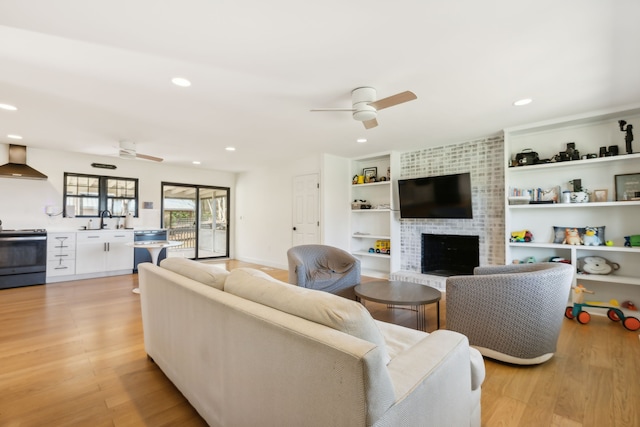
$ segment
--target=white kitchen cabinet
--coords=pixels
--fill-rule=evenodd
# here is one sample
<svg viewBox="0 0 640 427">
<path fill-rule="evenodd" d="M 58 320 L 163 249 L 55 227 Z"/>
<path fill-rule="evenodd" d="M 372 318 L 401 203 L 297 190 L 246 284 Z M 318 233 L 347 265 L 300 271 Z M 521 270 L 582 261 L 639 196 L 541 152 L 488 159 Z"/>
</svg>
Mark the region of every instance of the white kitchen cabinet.
<svg viewBox="0 0 640 427">
<path fill-rule="evenodd" d="M 580 284 L 596 292 L 591 300 L 606 301 L 610 299 L 640 301 L 640 247 L 624 247 L 625 236 L 640 234 L 640 201 L 628 200 L 616 201 L 615 175 L 640 174 L 640 141 L 634 141 L 635 154 L 627 154 L 625 148 L 625 133 L 620 131 L 618 120 L 624 120 L 635 126 L 640 126 L 640 105 L 618 111 L 605 111 L 509 129 L 505 129 L 505 160 L 510 166 L 517 153 L 529 148 L 538 153 L 541 159 L 548 159 L 565 150 L 568 142 L 575 142 L 575 149 L 579 150 L 581 156 L 593 153 L 599 155 L 600 147 L 618 146 L 619 155 L 533 165 L 508 167 L 505 173 L 505 213 L 506 249 L 505 258 L 507 262 L 527 260 L 531 256 L 538 261 L 546 261 L 551 257 L 562 257 L 576 265 L 579 258 L 587 256 L 598 256 L 620 264 L 620 269 L 609 275 L 576 274 L 573 285 Z M 606 190 L 607 200 L 596 202 L 509 205 L 508 198 L 518 190 L 560 188 L 560 192 L 573 190 L 570 181 L 580 178 L 583 188 L 592 193 L 596 190 Z M 613 246 L 591 246 L 554 243 L 554 226 L 566 228 L 604 227 L 604 240 L 612 240 Z M 527 229 L 533 234 L 533 241 L 526 243 L 510 242 L 510 232 Z"/>
<path fill-rule="evenodd" d="M 107 254 L 106 261 L 106 271 L 132 270 L 134 262 L 134 249 L 130 245 L 134 240 L 132 231 L 113 231 L 108 238 Z"/>
<path fill-rule="evenodd" d="M 397 197 L 393 197 L 397 190 L 397 178 L 395 174 L 399 173 L 399 159 L 396 153 L 385 153 L 383 154 L 353 159 L 351 163 L 351 176 L 362 175 L 365 169 L 376 168 L 376 182 L 357 184 L 351 183 L 350 200 L 351 213 L 350 218 L 350 252 L 361 260 L 362 274 L 368 276 L 386 278 L 393 272 L 399 270 L 400 252 L 400 239 L 399 222 L 397 210 Z M 378 240 L 385 240 L 390 242 L 390 254 L 376 252 L 375 245 Z M 359 209 L 362 203 L 370 204 L 370 209 Z M 381 177 L 385 177 L 385 181 L 380 181 Z"/>
<path fill-rule="evenodd" d="M 133 247 L 127 244 L 134 242 L 133 235 L 133 231 L 125 230 L 98 230 L 94 231 L 82 231 L 77 233 L 76 274 L 80 275 L 87 274 L 95 274 L 104 275 L 132 273 L 133 268 Z"/>
<path fill-rule="evenodd" d="M 49 232 L 47 235 L 47 262 L 46 279 L 47 283 L 51 283 L 60 281 L 69 280 L 69 276 L 75 275 L 76 232 Z"/>
</svg>

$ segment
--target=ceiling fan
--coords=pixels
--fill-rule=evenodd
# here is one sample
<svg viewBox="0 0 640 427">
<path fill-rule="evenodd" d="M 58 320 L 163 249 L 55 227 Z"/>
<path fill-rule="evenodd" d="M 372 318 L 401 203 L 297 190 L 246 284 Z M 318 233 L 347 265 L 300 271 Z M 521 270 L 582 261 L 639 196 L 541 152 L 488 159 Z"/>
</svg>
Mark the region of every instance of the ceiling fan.
<svg viewBox="0 0 640 427">
<path fill-rule="evenodd" d="M 164 160 L 158 157 L 137 153 L 136 148 L 136 143 L 129 141 L 123 140 L 119 142 L 119 157 L 125 159 L 132 159 L 139 158 L 152 161 L 161 162 Z"/>
<path fill-rule="evenodd" d="M 417 97 L 413 92 L 409 91 L 402 92 L 376 101 L 376 92 L 375 88 L 369 87 L 360 87 L 355 89 L 351 92 L 352 98 L 352 108 L 325 108 L 311 109 L 312 112 L 341 111 L 350 111 L 355 120 L 363 122 L 366 129 L 370 129 L 378 125 L 376 118 L 379 110 L 417 99 Z"/>
</svg>

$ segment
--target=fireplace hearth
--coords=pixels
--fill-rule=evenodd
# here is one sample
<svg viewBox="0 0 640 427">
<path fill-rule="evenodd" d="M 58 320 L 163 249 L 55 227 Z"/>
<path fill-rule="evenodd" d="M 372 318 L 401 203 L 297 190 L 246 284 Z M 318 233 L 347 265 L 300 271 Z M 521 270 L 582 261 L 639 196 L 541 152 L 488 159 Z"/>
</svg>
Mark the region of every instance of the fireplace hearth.
<svg viewBox="0 0 640 427">
<path fill-rule="evenodd" d="M 464 275 L 473 274 L 473 269 L 479 265 L 479 236 L 453 235 L 422 234 L 422 273 L 427 274 L 441 276 Z"/>
</svg>

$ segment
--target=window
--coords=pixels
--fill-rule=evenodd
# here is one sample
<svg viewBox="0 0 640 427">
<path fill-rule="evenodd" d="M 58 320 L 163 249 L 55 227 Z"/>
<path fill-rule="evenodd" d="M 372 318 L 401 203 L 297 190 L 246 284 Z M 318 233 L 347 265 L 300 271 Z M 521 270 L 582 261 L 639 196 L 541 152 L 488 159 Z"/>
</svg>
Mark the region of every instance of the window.
<svg viewBox="0 0 640 427">
<path fill-rule="evenodd" d="M 101 211 L 108 210 L 115 217 L 122 217 L 131 212 L 136 218 L 138 214 L 138 179 L 68 173 L 64 173 L 64 204 L 67 208 L 66 216 L 70 216 L 68 209 L 72 209 L 76 217 L 98 217 Z"/>
</svg>

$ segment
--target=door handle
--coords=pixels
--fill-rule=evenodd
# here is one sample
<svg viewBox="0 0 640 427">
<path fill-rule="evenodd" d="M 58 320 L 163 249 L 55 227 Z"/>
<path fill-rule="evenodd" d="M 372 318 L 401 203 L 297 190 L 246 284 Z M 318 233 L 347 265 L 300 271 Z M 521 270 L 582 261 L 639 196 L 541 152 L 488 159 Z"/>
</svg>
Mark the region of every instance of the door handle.
<svg viewBox="0 0 640 427">
<path fill-rule="evenodd" d="M 293 230 L 295 231 L 298 229 L 295 227 L 293 227 Z"/>
</svg>

